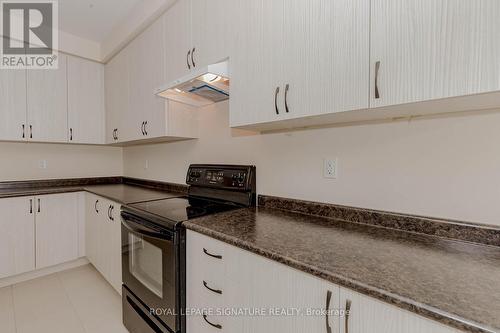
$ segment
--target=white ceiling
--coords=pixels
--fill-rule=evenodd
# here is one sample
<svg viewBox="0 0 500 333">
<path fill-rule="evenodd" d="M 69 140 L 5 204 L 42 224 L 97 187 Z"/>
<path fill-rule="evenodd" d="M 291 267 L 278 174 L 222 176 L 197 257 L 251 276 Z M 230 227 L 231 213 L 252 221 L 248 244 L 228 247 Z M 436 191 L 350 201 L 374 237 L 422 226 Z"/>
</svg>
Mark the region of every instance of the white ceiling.
<svg viewBox="0 0 500 333">
<path fill-rule="evenodd" d="M 114 27 L 121 23 L 129 14 L 135 6 L 144 0 L 59 0 L 59 29 L 65 32 L 90 40 L 101 43 L 112 31 Z"/>
</svg>

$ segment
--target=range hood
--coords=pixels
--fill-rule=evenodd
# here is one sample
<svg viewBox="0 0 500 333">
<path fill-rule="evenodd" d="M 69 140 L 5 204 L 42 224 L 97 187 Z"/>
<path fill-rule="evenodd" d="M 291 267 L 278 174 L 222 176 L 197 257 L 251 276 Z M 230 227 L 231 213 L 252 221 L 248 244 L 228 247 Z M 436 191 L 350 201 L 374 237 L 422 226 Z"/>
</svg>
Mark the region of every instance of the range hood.
<svg viewBox="0 0 500 333">
<path fill-rule="evenodd" d="M 193 69 L 190 73 L 183 77 L 159 88 L 155 92 L 156 95 L 171 100 L 197 107 L 201 107 L 229 99 L 229 86 L 228 63 L 224 62 Z"/>
</svg>

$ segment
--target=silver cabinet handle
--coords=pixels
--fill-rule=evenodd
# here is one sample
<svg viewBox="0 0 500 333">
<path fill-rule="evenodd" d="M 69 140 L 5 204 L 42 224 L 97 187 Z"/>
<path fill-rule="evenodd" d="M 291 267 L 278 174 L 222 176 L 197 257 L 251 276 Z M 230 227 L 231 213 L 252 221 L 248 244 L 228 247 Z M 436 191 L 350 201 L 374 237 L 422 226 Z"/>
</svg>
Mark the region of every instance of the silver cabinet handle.
<svg viewBox="0 0 500 333">
<path fill-rule="evenodd" d="M 207 255 L 214 258 L 218 259 L 222 259 L 222 256 L 220 255 L 215 255 L 210 253 L 204 248 L 203 247 L 203 252 Z"/>
<path fill-rule="evenodd" d="M 22 137 L 24 140 L 25 136 L 25 124 L 22 124 Z"/>
<path fill-rule="evenodd" d="M 375 99 L 379 99 L 380 97 L 380 95 L 378 85 L 378 79 L 381 62 L 379 61 L 377 61 L 375 65 Z"/>
<path fill-rule="evenodd" d="M 286 84 L 285 89 L 285 98 L 284 96 L 285 104 L 285 109 L 286 113 L 289 113 L 289 109 L 287 99 L 289 88 L 289 84 Z"/>
<path fill-rule="evenodd" d="M 145 135 L 144 126 L 145 126 L 145 122 L 143 121 L 141 125 L 141 130 L 143 137 Z"/>
<path fill-rule="evenodd" d="M 97 214 L 98 212 L 99 214 L 99 211 L 97 207 L 97 206 L 99 202 L 99 200 L 96 200 L 95 203 L 94 207 Z"/>
<path fill-rule="evenodd" d="M 74 129 L 70 128 L 70 141 L 74 140 L 73 139 L 73 130 Z"/>
<path fill-rule="evenodd" d="M 30 214 L 34 213 L 33 212 L 33 199 L 30 199 Z"/>
<path fill-rule="evenodd" d="M 148 136 L 147 127 L 148 123 L 149 122 L 145 121 L 144 126 L 144 130 L 145 136 Z"/>
<path fill-rule="evenodd" d="M 191 69 L 191 66 L 189 62 L 189 58 L 191 53 L 191 50 L 189 50 L 187 54 L 187 57 L 186 57 L 188 69 Z"/>
<path fill-rule="evenodd" d="M 275 95 L 274 101 L 275 103 L 275 110 L 276 114 L 280 115 L 279 114 L 279 111 L 277 103 L 277 100 L 280 89 L 279 85 L 277 88 L 276 86 Z"/>
<path fill-rule="evenodd" d="M 30 139 L 34 138 L 33 137 L 32 129 L 32 125 L 29 125 L 30 131 Z"/>
<path fill-rule="evenodd" d="M 197 66 L 196 65 L 194 61 L 194 55 L 196 48 L 193 48 L 191 54 L 191 62 L 193 66 L 193 68 Z"/>
<path fill-rule="evenodd" d="M 352 303 L 351 300 L 346 300 L 346 304 L 345 321 L 345 333 L 349 333 L 349 321 L 350 311 Z"/>
<path fill-rule="evenodd" d="M 332 292 L 328 290 L 327 292 L 326 303 L 326 329 L 327 333 L 331 333 L 332 331 L 331 327 L 329 324 L 329 315 L 330 305 L 332 294 Z"/>
<path fill-rule="evenodd" d="M 214 324 L 210 322 L 207 318 L 207 315 L 205 314 L 203 314 L 203 317 L 206 322 L 213 327 L 217 328 L 218 329 L 222 329 L 222 326 L 218 324 Z"/>
<path fill-rule="evenodd" d="M 38 199 L 38 207 L 37 212 L 40 213 L 41 211 L 41 201 L 42 200 Z"/>
<path fill-rule="evenodd" d="M 210 291 L 211 291 L 218 294 L 222 294 L 222 290 L 217 290 L 209 287 L 206 281 L 203 281 L 203 283 L 204 287 Z"/>
</svg>

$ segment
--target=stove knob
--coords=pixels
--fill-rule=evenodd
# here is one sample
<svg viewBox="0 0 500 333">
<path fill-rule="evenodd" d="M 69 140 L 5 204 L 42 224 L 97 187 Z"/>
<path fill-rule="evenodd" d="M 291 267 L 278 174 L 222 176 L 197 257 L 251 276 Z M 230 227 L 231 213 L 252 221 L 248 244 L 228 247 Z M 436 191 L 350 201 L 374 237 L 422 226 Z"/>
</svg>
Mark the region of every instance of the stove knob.
<svg viewBox="0 0 500 333">
<path fill-rule="evenodd" d="M 239 174 L 238 181 L 239 183 L 243 183 L 245 179 L 245 174 Z"/>
</svg>

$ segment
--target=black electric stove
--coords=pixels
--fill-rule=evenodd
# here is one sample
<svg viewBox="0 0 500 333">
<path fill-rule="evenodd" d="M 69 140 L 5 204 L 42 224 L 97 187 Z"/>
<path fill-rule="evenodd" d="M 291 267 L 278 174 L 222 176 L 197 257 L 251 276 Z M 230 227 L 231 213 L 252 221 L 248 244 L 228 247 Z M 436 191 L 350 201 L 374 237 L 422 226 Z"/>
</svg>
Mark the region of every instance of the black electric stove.
<svg viewBox="0 0 500 333">
<path fill-rule="evenodd" d="M 181 222 L 208 215 L 244 207 L 255 206 L 256 200 L 255 167 L 234 165 L 190 165 L 185 182 L 189 185 L 188 195 L 122 206 L 122 234 L 123 320 L 125 325 L 131 333 L 185 333 L 185 319 L 182 314 L 185 307 L 185 231 Z"/>
</svg>

